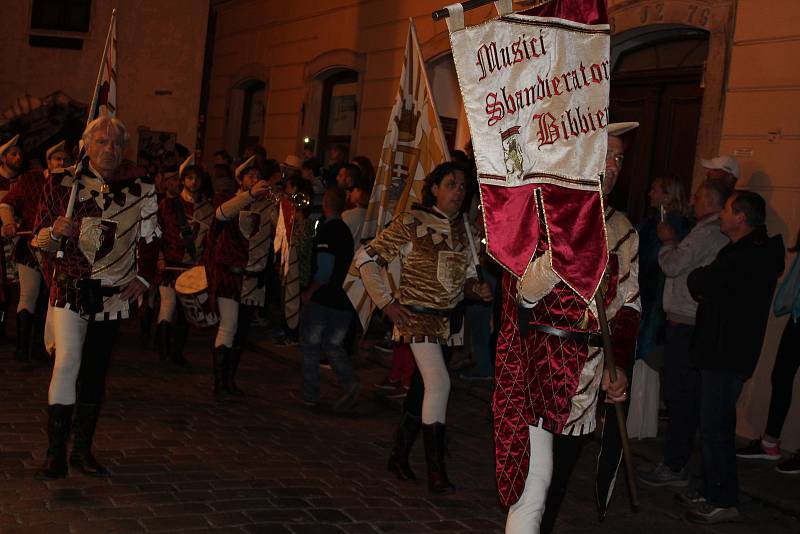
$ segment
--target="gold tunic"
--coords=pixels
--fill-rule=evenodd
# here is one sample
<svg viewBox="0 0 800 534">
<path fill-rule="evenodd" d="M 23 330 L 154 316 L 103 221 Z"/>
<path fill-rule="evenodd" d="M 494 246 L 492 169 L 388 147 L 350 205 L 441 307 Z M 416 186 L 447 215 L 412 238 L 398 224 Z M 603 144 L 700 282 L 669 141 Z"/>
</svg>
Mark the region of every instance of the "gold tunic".
<svg viewBox="0 0 800 534">
<path fill-rule="evenodd" d="M 444 311 L 453 309 L 463 300 L 465 280 L 475 276 L 475 268 L 470 257 L 465 228 L 461 218 L 449 219 L 437 210 L 416 205 L 411 211 L 400 215 L 356 256 L 355 263 L 359 270 L 366 262 L 375 261 L 384 268 L 398 256 L 401 264 L 400 283 L 397 293 L 399 302 L 404 305 Z M 460 341 L 451 337 L 449 319 L 443 315 L 416 313 L 412 311 L 412 319 L 401 327 L 395 326 L 392 339 L 401 342 L 428 342 L 444 344 L 456 344 Z M 389 299 L 375 303 L 381 308 L 389 303 Z M 371 295 L 378 292 L 372 287 Z M 370 283 L 365 277 L 365 285 Z"/>
</svg>

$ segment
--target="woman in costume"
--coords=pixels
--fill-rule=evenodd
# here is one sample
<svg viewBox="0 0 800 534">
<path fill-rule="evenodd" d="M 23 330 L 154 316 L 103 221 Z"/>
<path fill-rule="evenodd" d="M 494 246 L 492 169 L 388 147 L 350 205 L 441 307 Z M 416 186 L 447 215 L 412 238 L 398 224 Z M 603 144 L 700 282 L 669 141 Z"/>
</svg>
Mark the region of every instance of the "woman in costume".
<svg viewBox="0 0 800 534">
<path fill-rule="evenodd" d="M 444 459 L 447 402 L 449 396 L 450 382 L 441 346 L 456 344 L 461 326 L 461 303 L 466 293 L 475 298 L 488 301 L 492 298 L 488 284 L 477 282 L 474 260 L 469 249 L 466 227 L 460 213 L 465 194 L 464 173 L 450 162 L 436 167 L 426 179 L 423 191 L 423 203 L 413 205 L 411 210 L 396 217 L 384 231 L 356 254 L 354 263 L 360 272 L 366 290 L 375 303 L 394 323 L 393 340 L 400 343 L 409 343 L 424 384 L 421 409 L 411 399 L 420 397 L 409 393 L 388 467 L 401 479 L 416 480 L 408 462 L 408 455 L 421 425 L 424 437 L 429 489 L 434 493 L 449 493 L 455 489 L 447 477 Z M 401 264 L 399 295 L 396 299 L 384 281 L 381 270 L 398 256 Z"/>
</svg>

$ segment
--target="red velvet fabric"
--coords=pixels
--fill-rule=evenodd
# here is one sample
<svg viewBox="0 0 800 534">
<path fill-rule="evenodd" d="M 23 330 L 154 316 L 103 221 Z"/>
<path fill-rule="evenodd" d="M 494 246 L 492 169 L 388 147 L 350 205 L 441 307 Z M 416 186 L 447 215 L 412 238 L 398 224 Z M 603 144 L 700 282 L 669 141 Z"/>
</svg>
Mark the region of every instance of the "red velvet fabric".
<svg viewBox="0 0 800 534">
<path fill-rule="evenodd" d="M 534 194 L 537 184 L 532 183 L 515 187 L 504 187 L 485 184 L 480 184 L 489 252 L 494 258 L 518 277 L 522 277 L 532 257 L 539 239 L 540 228 Z"/>
<path fill-rule="evenodd" d="M 575 22 L 586 24 L 608 24 L 608 13 L 606 0 L 554 0 L 546 4 L 520 12 L 523 14 L 535 16 L 548 17 L 555 17 Z"/>
<path fill-rule="evenodd" d="M 636 310 L 627 306 L 623 306 L 616 314 L 611 325 L 611 337 L 616 366 L 626 370 L 630 368 L 635 350 L 638 337 L 640 322 L 640 313 Z"/>
</svg>

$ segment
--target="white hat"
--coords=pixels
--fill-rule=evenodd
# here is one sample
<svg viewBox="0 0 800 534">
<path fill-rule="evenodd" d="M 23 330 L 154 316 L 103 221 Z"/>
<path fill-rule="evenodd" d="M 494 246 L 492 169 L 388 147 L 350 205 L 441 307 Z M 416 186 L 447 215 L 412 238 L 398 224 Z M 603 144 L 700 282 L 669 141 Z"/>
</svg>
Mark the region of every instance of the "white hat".
<svg viewBox="0 0 800 534">
<path fill-rule="evenodd" d="M 280 165 L 284 167 L 291 167 L 299 170 L 302 166 L 302 160 L 298 156 L 294 155 L 287 155 L 284 161 Z"/>
<path fill-rule="evenodd" d="M 19 134 L 17 134 L 6 143 L 0 147 L 0 158 L 4 157 L 7 151 L 13 147 L 17 146 L 19 139 Z"/>
<path fill-rule="evenodd" d="M 189 166 L 193 166 L 195 163 L 195 155 L 196 154 L 192 153 L 182 162 L 179 168 L 179 177 L 183 177 L 185 171 Z"/>
<path fill-rule="evenodd" d="M 722 155 L 709 160 L 703 159 L 700 160 L 701 165 L 706 169 L 721 170 L 728 172 L 738 180 L 740 177 L 740 165 L 738 161 L 734 156 L 728 155 Z"/>
<path fill-rule="evenodd" d="M 66 152 L 66 144 L 64 139 L 62 141 L 51 147 L 46 151 L 46 159 L 50 159 L 53 155 L 59 152 Z"/>
<path fill-rule="evenodd" d="M 255 156 L 251 156 L 235 169 L 235 175 L 236 179 L 240 179 L 240 175 L 249 169 L 255 167 Z"/>
<path fill-rule="evenodd" d="M 619 123 L 612 123 L 607 126 L 608 134 L 610 136 L 619 136 L 638 127 L 640 123 L 636 122 L 621 122 Z"/>
</svg>

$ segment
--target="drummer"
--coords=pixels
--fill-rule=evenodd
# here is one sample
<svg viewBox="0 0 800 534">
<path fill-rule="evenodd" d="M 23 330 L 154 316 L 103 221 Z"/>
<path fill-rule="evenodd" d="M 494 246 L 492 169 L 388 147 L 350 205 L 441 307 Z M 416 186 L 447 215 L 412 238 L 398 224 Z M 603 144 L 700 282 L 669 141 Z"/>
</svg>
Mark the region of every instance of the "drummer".
<svg viewBox="0 0 800 534">
<path fill-rule="evenodd" d="M 189 366 L 183 354 L 188 330 L 188 325 L 183 313 L 178 310 L 175 288 L 175 279 L 183 272 L 202 263 L 205 250 L 206 239 L 213 220 L 214 210 L 212 203 L 203 193 L 205 174 L 200 167 L 194 164 L 194 153 L 182 163 L 177 171 L 165 176 L 168 180 L 179 180 L 181 185 L 180 193 L 175 196 L 166 196 L 159 204 L 158 218 L 163 234 L 161 243 L 164 265 L 160 274 L 160 306 L 157 323 L 157 340 L 160 362 L 173 364 L 183 367 Z"/>
<path fill-rule="evenodd" d="M 265 274 L 278 214 L 278 203 L 277 182 L 281 178 L 280 170 L 276 163 L 268 163 L 263 171 L 256 166 L 255 158 L 251 156 L 236 169 L 235 176 L 240 188 L 236 194 L 222 193 L 215 196 L 215 222 L 212 231 L 213 250 L 210 250 L 206 265 L 211 294 L 219 309 L 220 322 L 214 345 L 213 361 L 214 375 L 214 395 L 217 400 L 229 395 L 242 393 L 235 383 L 235 377 L 240 362 L 243 347 L 253 310 L 264 305 L 266 297 Z M 269 177 L 266 181 L 261 176 Z"/>
</svg>

